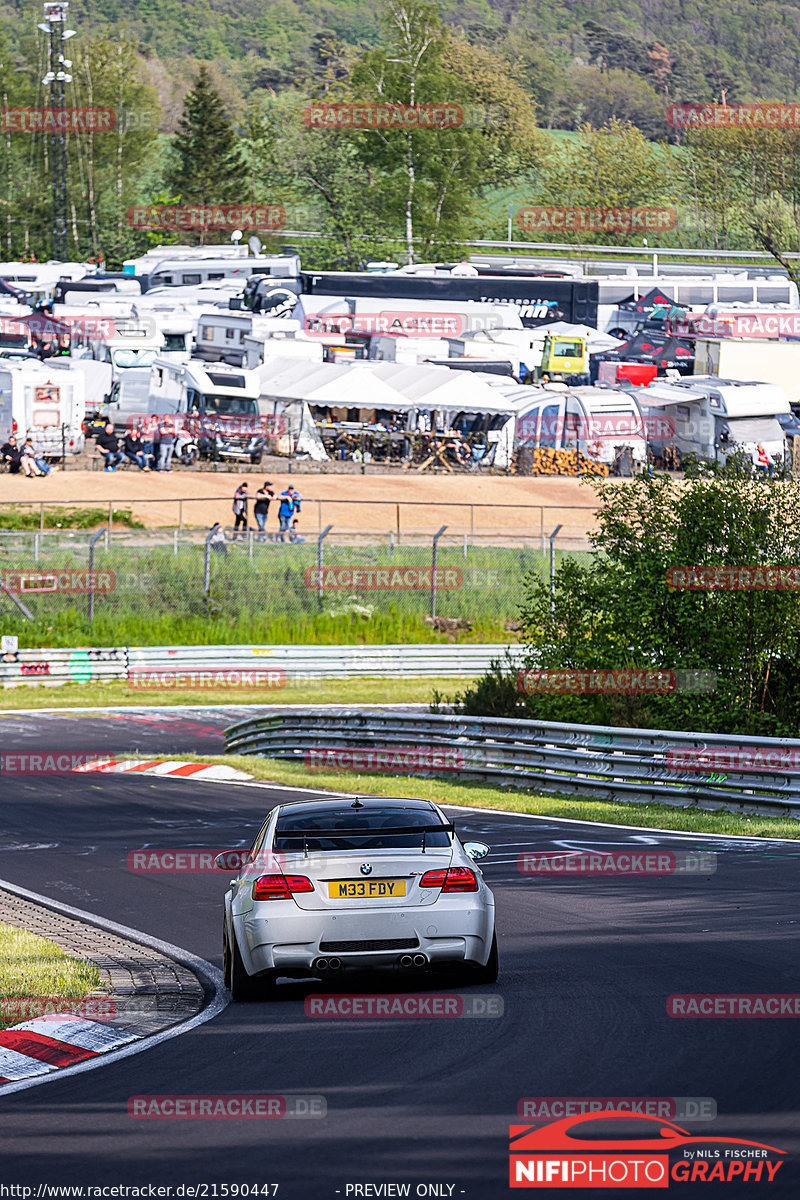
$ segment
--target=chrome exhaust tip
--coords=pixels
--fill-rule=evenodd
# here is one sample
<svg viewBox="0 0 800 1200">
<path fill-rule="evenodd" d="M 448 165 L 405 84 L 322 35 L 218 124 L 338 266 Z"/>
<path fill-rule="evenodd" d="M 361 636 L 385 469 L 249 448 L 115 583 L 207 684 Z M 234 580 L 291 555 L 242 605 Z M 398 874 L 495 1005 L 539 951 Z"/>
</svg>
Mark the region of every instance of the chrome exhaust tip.
<svg viewBox="0 0 800 1200">
<path fill-rule="evenodd" d="M 413 964 L 413 960 L 412 956 L 408 954 L 403 954 L 399 959 L 399 966 L 403 968 L 410 968 Z"/>
<path fill-rule="evenodd" d="M 428 965 L 428 960 L 424 954 L 417 954 L 413 956 L 413 966 L 417 968 L 421 968 Z"/>
<path fill-rule="evenodd" d="M 328 960 L 328 969 L 333 971 L 340 969 L 341 965 L 341 960 L 337 957 L 333 957 Z"/>
<path fill-rule="evenodd" d="M 321 971 L 327 970 L 329 966 L 329 960 L 326 958 L 318 958 L 314 963 L 314 968 Z"/>
</svg>

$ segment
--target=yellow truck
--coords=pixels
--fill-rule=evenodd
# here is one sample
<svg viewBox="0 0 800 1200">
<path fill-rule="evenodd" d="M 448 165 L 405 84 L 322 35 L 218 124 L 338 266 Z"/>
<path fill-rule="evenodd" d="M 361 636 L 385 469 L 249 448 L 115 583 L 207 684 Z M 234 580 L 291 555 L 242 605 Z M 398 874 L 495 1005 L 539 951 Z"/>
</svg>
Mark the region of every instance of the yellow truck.
<svg viewBox="0 0 800 1200">
<path fill-rule="evenodd" d="M 565 382 L 570 376 L 588 373 L 588 355 L 586 342 L 584 338 L 548 334 L 544 343 L 541 362 L 534 372 L 538 382 L 547 376 L 550 382 Z"/>
</svg>

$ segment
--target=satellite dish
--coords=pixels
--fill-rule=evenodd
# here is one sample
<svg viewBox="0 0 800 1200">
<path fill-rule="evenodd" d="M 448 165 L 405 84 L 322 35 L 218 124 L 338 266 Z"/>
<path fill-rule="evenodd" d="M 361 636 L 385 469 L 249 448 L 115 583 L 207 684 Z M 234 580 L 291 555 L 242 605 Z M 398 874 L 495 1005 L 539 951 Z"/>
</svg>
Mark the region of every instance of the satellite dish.
<svg viewBox="0 0 800 1200">
<path fill-rule="evenodd" d="M 251 252 L 254 256 L 258 256 L 262 248 L 262 244 L 258 236 L 254 235 L 249 238 L 248 245 Z"/>
</svg>

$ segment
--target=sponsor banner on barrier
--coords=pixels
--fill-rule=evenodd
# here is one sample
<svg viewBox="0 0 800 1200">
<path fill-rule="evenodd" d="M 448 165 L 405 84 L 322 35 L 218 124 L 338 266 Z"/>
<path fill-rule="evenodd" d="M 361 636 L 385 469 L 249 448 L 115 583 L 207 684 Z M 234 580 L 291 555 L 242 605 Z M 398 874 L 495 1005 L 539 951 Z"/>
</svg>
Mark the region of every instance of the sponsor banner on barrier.
<svg viewBox="0 0 800 1200">
<path fill-rule="evenodd" d="M 795 129 L 800 127 L 800 104 L 795 102 L 781 103 L 749 103 L 733 105 L 690 103 L 673 103 L 666 107 L 666 122 L 671 128 L 680 129 L 705 128 Z"/>
<path fill-rule="evenodd" d="M 286 686 L 286 673 L 281 667 L 264 670 L 252 669 L 228 669 L 222 668 L 199 670 L 190 670 L 133 668 L 128 671 L 127 680 L 129 686 L 142 689 L 185 688 L 213 689 L 218 688 L 239 688 L 244 689 L 261 688 L 278 689 Z"/>
<path fill-rule="evenodd" d="M 318 568 L 310 567 L 305 570 L 305 586 L 309 589 L 331 591 L 357 589 L 367 591 L 430 591 L 433 586 L 442 591 L 460 590 L 463 585 L 463 572 L 457 568 L 436 568 L 393 567 L 377 568 L 352 565 L 348 566 Z"/>
<path fill-rule="evenodd" d="M 105 594 L 113 592 L 116 588 L 116 573 L 112 571 L 64 570 L 60 569 L 53 571 L 0 571 L 0 587 L 7 592 L 18 594 L 49 593 L 83 594 L 91 592 Z"/>
<path fill-rule="evenodd" d="M 666 1006 L 668 1016 L 676 1018 L 800 1018 L 800 994 L 769 993 L 751 994 L 736 994 L 675 994 L 668 997 Z"/>
<path fill-rule="evenodd" d="M 159 874 L 164 873 L 208 873 L 223 869 L 236 871 L 251 867 L 267 870 L 280 871 L 286 863 L 286 856 L 280 853 L 262 850 L 253 855 L 249 849 L 209 849 L 185 848 L 142 848 L 130 851 L 127 856 L 127 870 L 133 873 Z M 217 857 L 223 865 L 217 863 Z"/>
<path fill-rule="evenodd" d="M 323 1095 L 261 1095 L 245 1094 L 161 1095 L 139 1095 L 128 1098 L 127 1109 L 129 1117 L 136 1119 L 254 1119 L 321 1118 L 326 1116 L 328 1106 Z"/>
<path fill-rule="evenodd" d="M 323 103 L 312 103 L 303 108 L 304 123 L 308 128 L 330 130 L 355 129 L 404 130 L 461 128 L 464 122 L 462 106 L 447 103 L 415 105 L 388 103 L 383 104 Z"/>
<path fill-rule="evenodd" d="M 524 207 L 517 213 L 516 220 L 519 229 L 531 231 L 578 231 L 599 233 L 674 230 L 677 224 L 677 211 L 673 208 L 645 207 Z"/>
<path fill-rule="evenodd" d="M 112 1020 L 117 1014 L 116 1000 L 114 996 L 88 996 L 76 997 L 39 995 L 41 996 L 28 996 L 0 997 L 0 1022 L 6 1025 L 25 1022 L 37 1018 L 56 1018 L 70 1016 L 99 1021 Z"/>
<path fill-rule="evenodd" d="M 711 746 L 700 748 L 678 746 L 667 749 L 666 766 L 673 771 L 704 773 L 711 771 L 727 771 L 735 773 L 749 772 L 794 774 L 800 772 L 800 750 L 778 746 L 774 747 Z"/>
<path fill-rule="evenodd" d="M 406 993 L 392 994 L 318 994 L 305 997 L 304 1010 L 307 1017 L 322 1019 L 440 1019 L 465 1018 L 500 1018 L 504 1012 L 504 1001 L 501 995 Z"/>
<path fill-rule="evenodd" d="M 517 1103 L 517 1116 L 525 1120 L 548 1121 L 584 1114 L 616 1110 L 662 1119 L 704 1121 L 716 1120 L 717 1114 L 717 1104 L 715 1099 L 708 1097 L 523 1097 Z"/>
<path fill-rule="evenodd" d="M 127 210 L 127 224 L 134 229 L 150 230 L 181 229 L 206 230 L 250 230 L 267 231 L 284 229 L 286 222 L 286 212 L 283 206 L 271 204 L 223 203 L 202 205 L 134 205 Z"/>
<path fill-rule="evenodd" d="M 769 590 L 781 590 L 792 591 L 800 589 L 800 566 L 721 566 L 675 566 L 668 568 L 666 575 L 667 587 L 672 590 L 704 591 L 727 590 L 736 591 Z"/>
<path fill-rule="evenodd" d="M 0 132 L 28 132 L 32 133 L 64 131 L 85 132 L 108 132 L 116 129 L 116 113 L 114 109 L 99 107 L 67 107 L 63 108 L 35 107 L 16 108 L 0 107 Z"/>
<path fill-rule="evenodd" d="M 628 850 L 606 852 L 597 850 L 589 851 L 578 850 L 559 852 L 523 852 L 518 857 L 518 870 L 523 874 L 562 876 L 568 874 L 611 876 L 644 875 L 713 874 L 717 869 L 717 853 L 670 851 L 651 847 L 644 851 Z"/>
<path fill-rule="evenodd" d="M 470 751 L 467 757 L 462 749 L 439 749 L 426 746 L 388 746 L 363 748 L 333 747 L 319 747 L 305 751 L 304 762 L 307 769 L 313 771 L 352 770 L 372 773 L 407 774 L 418 772 L 453 772 L 463 770 L 468 761 L 474 761 L 474 751 Z"/>
</svg>

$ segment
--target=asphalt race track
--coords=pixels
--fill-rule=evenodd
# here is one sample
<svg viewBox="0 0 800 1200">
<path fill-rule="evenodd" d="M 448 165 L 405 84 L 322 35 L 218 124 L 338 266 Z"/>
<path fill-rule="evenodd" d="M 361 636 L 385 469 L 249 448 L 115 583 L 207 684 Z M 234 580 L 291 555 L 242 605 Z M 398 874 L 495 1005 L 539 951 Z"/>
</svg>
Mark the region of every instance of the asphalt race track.
<svg viewBox="0 0 800 1200">
<path fill-rule="evenodd" d="M 280 1200 L 346 1197 L 348 1185 L 410 1183 L 410 1193 L 487 1200 L 508 1196 L 508 1129 L 522 1097 L 708 1097 L 717 1103 L 717 1119 L 703 1124 L 679 1121 L 692 1132 L 762 1141 L 789 1153 L 774 1183 L 727 1183 L 712 1194 L 800 1197 L 800 1039 L 792 1019 L 677 1019 L 667 1016 L 666 1001 L 672 993 L 791 993 L 799 991 L 797 881 L 800 844 L 692 837 L 454 809 L 458 834 L 486 841 L 494 850 L 481 866 L 497 900 L 501 977 L 494 987 L 473 990 L 502 996 L 505 1015 L 492 1019 L 317 1020 L 305 1016 L 303 1000 L 323 985 L 290 983 L 279 1002 L 228 1006 L 216 1019 L 152 1049 L 72 1078 L 59 1079 L 0 1098 L 0 1185 L 40 1185 L 208 1185 L 205 1196 L 225 1196 L 220 1185 L 277 1183 Z M 228 874 L 133 874 L 125 866 L 131 849 L 247 846 L 268 807 L 286 796 L 286 790 L 146 777 L 81 775 L 0 778 L 0 878 L 171 942 L 220 966 L 221 901 Z M 3 749 L 214 753 L 233 714 L 197 709 L 164 712 L 4 715 Z M 520 875 L 516 856 L 530 850 L 651 847 L 716 850 L 717 872 L 708 875 L 558 878 Z M 328 1105 L 325 1119 L 243 1120 L 135 1120 L 127 1115 L 127 1098 L 138 1094 L 321 1094 Z M 683 1194 L 706 1194 L 699 1183 L 669 1185 Z M 446 1185 L 439 1191 L 415 1191 L 425 1184 Z"/>
</svg>

